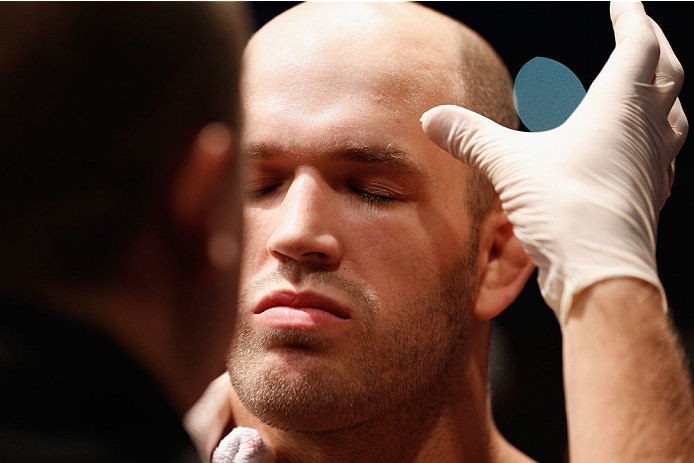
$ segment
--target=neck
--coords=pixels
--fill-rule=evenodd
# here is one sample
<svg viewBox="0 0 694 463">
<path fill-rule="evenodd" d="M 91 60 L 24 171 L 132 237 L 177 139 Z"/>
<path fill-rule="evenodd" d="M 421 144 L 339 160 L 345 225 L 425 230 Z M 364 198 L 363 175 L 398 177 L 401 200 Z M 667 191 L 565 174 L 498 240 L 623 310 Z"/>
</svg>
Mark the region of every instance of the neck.
<svg viewBox="0 0 694 463">
<path fill-rule="evenodd" d="M 232 393 L 231 406 L 236 425 L 256 428 L 272 447 L 278 462 L 381 462 L 385 461 L 428 462 L 513 461 L 508 446 L 493 425 L 487 399 L 486 347 L 481 355 L 469 354 L 467 359 L 460 363 L 461 371 L 437 385 L 437 390 L 428 391 L 425 400 L 404 404 L 397 410 L 371 421 L 341 430 L 321 432 L 301 432 L 278 429 L 262 423 L 241 404 L 236 394 Z M 477 341 L 485 347 L 487 334 L 483 328 Z"/>
</svg>

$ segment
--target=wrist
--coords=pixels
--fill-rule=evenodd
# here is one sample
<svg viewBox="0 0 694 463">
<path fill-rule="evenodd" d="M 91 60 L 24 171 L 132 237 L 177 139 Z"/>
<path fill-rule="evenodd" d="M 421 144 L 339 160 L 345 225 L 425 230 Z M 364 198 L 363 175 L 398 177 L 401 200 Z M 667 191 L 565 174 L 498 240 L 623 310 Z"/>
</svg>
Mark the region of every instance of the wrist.
<svg viewBox="0 0 694 463">
<path fill-rule="evenodd" d="M 649 288 L 659 294 L 658 304 L 663 313 L 668 313 L 666 294 L 655 269 L 655 264 L 649 265 L 644 260 L 636 259 L 630 262 L 617 262 L 606 259 L 604 262 L 595 262 L 583 265 L 577 264 L 572 267 L 562 269 L 551 265 L 548 270 L 540 268 L 538 275 L 538 283 L 544 299 L 556 314 L 561 327 L 566 324 L 570 314 L 575 311 L 580 299 L 589 296 L 593 299 L 598 295 L 602 298 L 622 293 L 626 297 L 631 296 L 636 293 L 641 293 L 641 287 Z M 604 288 L 610 288 L 615 294 Z"/>
<path fill-rule="evenodd" d="M 666 318 L 667 304 L 664 291 L 661 284 L 656 285 L 651 281 L 629 277 L 616 277 L 602 280 L 593 284 L 576 294 L 570 307 L 563 327 L 566 331 L 579 323 L 594 322 L 602 325 L 627 327 L 643 317 L 653 317 Z"/>
</svg>

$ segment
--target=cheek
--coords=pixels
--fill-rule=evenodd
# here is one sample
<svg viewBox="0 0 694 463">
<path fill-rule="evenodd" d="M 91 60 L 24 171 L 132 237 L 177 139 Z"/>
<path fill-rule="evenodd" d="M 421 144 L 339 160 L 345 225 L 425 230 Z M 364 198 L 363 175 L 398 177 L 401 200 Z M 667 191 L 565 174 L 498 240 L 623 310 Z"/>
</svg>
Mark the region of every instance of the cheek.
<svg viewBox="0 0 694 463">
<path fill-rule="evenodd" d="M 471 230 L 466 214 L 432 207 L 426 208 L 420 205 L 391 214 L 385 213 L 379 216 L 352 217 L 350 225 L 351 235 L 347 240 L 350 244 L 343 263 L 344 268 L 351 270 L 356 277 L 361 279 L 360 283 L 379 293 L 379 298 L 385 303 L 400 303 L 404 300 L 416 300 L 422 293 L 431 289 L 432 282 L 437 280 L 445 269 L 449 268 L 469 251 L 468 243 L 471 238 Z"/>
<path fill-rule="evenodd" d="M 362 279 L 361 283 L 379 292 L 392 293 L 409 293 L 410 289 L 421 283 L 423 276 L 436 272 L 438 263 L 436 257 L 436 253 L 431 251 L 432 242 L 427 236 L 426 230 L 415 214 L 406 214 L 387 213 L 375 216 L 353 217 L 348 227 L 349 235 L 345 237 L 346 252 L 342 267 L 354 273 L 356 277 Z"/>
<path fill-rule="evenodd" d="M 386 210 L 379 214 L 350 214 L 344 222 L 344 237 L 350 251 L 345 254 L 363 254 L 374 257 L 365 260 L 398 266 L 423 267 L 422 271 L 435 271 L 439 268 L 447 267 L 451 260 L 457 257 L 471 237 L 471 228 L 465 210 L 461 208 L 428 207 L 413 204 L 405 206 L 397 210 Z"/>
</svg>

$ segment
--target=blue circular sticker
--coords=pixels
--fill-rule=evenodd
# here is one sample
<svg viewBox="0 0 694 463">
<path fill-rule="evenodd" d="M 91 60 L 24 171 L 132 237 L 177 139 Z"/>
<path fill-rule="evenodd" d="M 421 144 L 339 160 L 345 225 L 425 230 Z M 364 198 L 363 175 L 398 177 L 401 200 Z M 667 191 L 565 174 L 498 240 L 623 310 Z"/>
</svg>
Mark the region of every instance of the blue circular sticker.
<svg viewBox="0 0 694 463">
<path fill-rule="evenodd" d="M 549 130 L 559 126 L 570 116 L 581 101 L 586 92 L 578 77 L 566 66 L 552 59 L 537 56 L 525 64 L 517 74 L 514 85 L 514 94 L 516 109 L 521 120 L 528 130 L 535 132 Z"/>
</svg>

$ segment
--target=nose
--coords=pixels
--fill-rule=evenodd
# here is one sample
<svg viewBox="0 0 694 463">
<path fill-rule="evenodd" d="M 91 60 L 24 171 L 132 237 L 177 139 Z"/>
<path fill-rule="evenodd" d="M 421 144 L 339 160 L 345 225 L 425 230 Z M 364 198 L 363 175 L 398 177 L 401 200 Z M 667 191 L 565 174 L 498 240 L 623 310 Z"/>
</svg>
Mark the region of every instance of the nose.
<svg viewBox="0 0 694 463">
<path fill-rule="evenodd" d="M 277 212 L 276 226 L 267 243 L 267 249 L 270 255 L 282 263 L 292 260 L 298 263 L 324 267 L 338 265 L 342 256 L 341 244 L 336 235 L 339 225 L 336 221 L 336 210 L 334 202 L 334 191 L 318 175 L 306 173 L 295 177 L 288 189 Z"/>
</svg>

